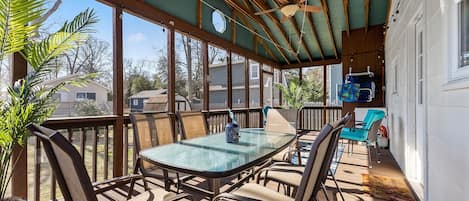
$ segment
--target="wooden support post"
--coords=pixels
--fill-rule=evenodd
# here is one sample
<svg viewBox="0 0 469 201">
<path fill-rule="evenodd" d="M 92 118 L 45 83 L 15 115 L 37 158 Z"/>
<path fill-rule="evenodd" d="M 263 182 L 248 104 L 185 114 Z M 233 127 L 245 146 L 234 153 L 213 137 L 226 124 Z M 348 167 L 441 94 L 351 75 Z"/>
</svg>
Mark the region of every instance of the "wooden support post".
<svg viewBox="0 0 469 201">
<path fill-rule="evenodd" d="M 227 89 L 227 107 L 231 109 L 232 109 L 232 95 L 233 91 L 232 89 L 233 85 L 232 80 L 232 52 L 228 50 L 227 53 Z"/>
<path fill-rule="evenodd" d="M 27 146 L 23 146 L 15 145 L 12 155 L 11 163 L 16 165 L 12 168 L 11 192 L 13 196 L 18 197 L 22 199 L 27 200 L 28 183 L 27 176 L 27 165 L 28 167 L 27 160 Z M 15 53 L 10 56 L 11 82 L 12 86 L 16 81 L 25 77 L 27 73 L 27 63 L 25 59 L 19 53 Z"/>
<path fill-rule="evenodd" d="M 263 65 L 261 62 L 259 65 L 259 104 L 262 109 L 264 105 L 264 92 L 263 94 L 264 89 L 263 76 L 264 76 L 263 69 Z M 263 126 L 263 114 L 261 109 L 261 112 L 259 116 L 260 117 L 259 120 L 260 121 L 259 125 L 262 126 Z"/>
<path fill-rule="evenodd" d="M 248 110 L 246 117 L 246 127 L 250 128 L 250 114 L 249 110 L 250 106 L 250 93 L 249 82 L 250 78 L 249 73 L 250 69 L 249 60 L 248 58 L 245 58 L 245 106 Z"/>
<path fill-rule="evenodd" d="M 113 30 L 114 34 L 113 41 L 113 111 L 118 117 L 114 123 L 113 135 L 113 177 L 118 177 L 123 175 L 123 156 L 124 152 L 123 141 L 124 118 L 123 117 L 124 113 L 123 109 L 124 107 L 124 103 L 123 96 L 124 98 L 123 87 L 124 76 L 123 63 L 123 45 L 122 22 L 122 8 L 118 7 L 113 7 Z"/>
<path fill-rule="evenodd" d="M 203 109 L 204 111 L 208 111 L 209 109 L 209 88 L 210 82 L 209 67 L 208 48 L 208 43 L 205 41 L 202 42 L 202 46 L 203 72 L 203 94 L 204 98 L 203 105 Z"/>
<path fill-rule="evenodd" d="M 281 69 L 279 69 L 279 83 L 282 84 L 283 84 L 283 70 Z M 282 92 L 280 89 L 279 91 L 279 106 L 283 106 L 282 96 Z"/>
<path fill-rule="evenodd" d="M 167 39 L 168 45 L 167 43 L 168 51 L 167 49 L 168 63 L 168 70 L 167 68 L 168 76 L 168 112 L 172 113 L 176 113 L 175 106 L 175 88 L 176 68 L 175 47 L 175 36 L 174 27 L 168 27 L 167 32 Z"/>
<path fill-rule="evenodd" d="M 324 65 L 323 68 L 323 121 L 323 125 L 327 123 L 327 113 L 326 109 L 327 105 L 327 65 Z"/>
</svg>

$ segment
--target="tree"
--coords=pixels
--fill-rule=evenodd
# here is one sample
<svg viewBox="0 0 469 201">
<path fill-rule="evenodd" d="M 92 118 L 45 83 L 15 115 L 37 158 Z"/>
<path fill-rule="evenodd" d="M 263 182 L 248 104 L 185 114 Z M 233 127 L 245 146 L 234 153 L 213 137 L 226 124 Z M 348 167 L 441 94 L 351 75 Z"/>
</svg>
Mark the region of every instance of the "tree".
<svg viewBox="0 0 469 201">
<path fill-rule="evenodd" d="M 102 115 L 105 113 L 100 109 L 98 107 L 95 101 L 91 101 L 82 101 L 75 103 L 74 107 L 74 111 L 76 111 L 76 116 L 93 116 Z"/>
</svg>

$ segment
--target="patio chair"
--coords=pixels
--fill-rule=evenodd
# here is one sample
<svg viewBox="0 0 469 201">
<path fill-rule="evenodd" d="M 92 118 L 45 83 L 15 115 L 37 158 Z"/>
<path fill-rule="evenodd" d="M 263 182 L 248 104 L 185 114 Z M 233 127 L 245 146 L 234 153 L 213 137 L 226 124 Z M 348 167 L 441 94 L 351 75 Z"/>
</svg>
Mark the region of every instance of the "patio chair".
<svg viewBox="0 0 469 201">
<path fill-rule="evenodd" d="M 282 162 L 278 162 L 280 163 L 275 163 L 259 172 L 257 182 L 258 184 L 262 180 L 264 180 L 264 185 L 266 185 L 268 181 L 274 181 L 284 185 L 288 186 L 286 193 L 288 194 L 290 193 L 290 186 L 294 188 L 293 193 L 294 195 L 298 186 L 299 187 L 302 175 L 304 171 L 305 167 L 301 165 L 294 164 Z M 331 142 L 331 146 L 328 148 L 326 157 L 323 169 L 327 171 L 321 173 L 322 183 L 324 184 L 327 177 L 330 176 L 334 182 L 343 200 L 344 200 L 341 189 L 337 182 L 335 177 L 335 173 L 336 169 L 331 169 L 331 165 L 333 161 L 335 154 L 338 150 L 339 141 L 340 137 L 339 137 L 341 130 L 346 123 L 351 119 L 351 114 L 347 113 L 343 118 L 332 123 L 333 131 L 332 130 L 333 139 Z M 261 173 L 265 173 L 264 175 Z"/>
<path fill-rule="evenodd" d="M 313 144 L 310 153 L 310 157 L 305 167 L 304 173 L 302 174 L 300 183 L 295 198 L 284 195 L 259 184 L 249 183 L 244 185 L 230 193 L 224 193 L 216 197 L 215 200 L 238 200 L 242 201 L 247 200 L 268 200 L 273 201 L 277 200 L 286 201 L 293 201 L 316 200 L 316 196 L 319 190 L 322 189 L 327 199 L 329 200 L 325 186 L 321 184 L 322 180 L 322 174 L 327 152 L 330 146 L 334 136 L 332 132 L 332 127 L 330 124 L 326 124 L 320 133 L 317 139 Z"/>
<path fill-rule="evenodd" d="M 375 110 L 373 111 L 369 111 L 366 116 L 363 122 L 363 126 L 360 128 L 345 128 L 342 130 L 341 137 L 342 139 L 346 139 L 350 141 L 364 142 L 367 145 L 369 164 L 369 168 L 372 168 L 371 153 L 370 146 L 376 145 L 376 140 L 370 139 L 368 137 L 374 138 L 377 134 L 380 125 L 385 115 L 384 111 Z M 353 142 L 348 144 L 352 146 L 352 151 L 348 153 L 353 153 Z M 380 163 L 379 157 L 378 159 L 377 163 Z"/>
<path fill-rule="evenodd" d="M 194 138 L 201 137 L 208 135 L 209 133 L 208 125 L 206 117 L 204 113 L 191 111 L 192 112 L 178 112 L 177 115 L 178 120 L 180 129 L 182 135 L 181 139 L 190 139 Z"/>
<path fill-rule="evenodd" d="M 159 112 L 157 113 L 131 113 L 130 118 L 133 125 L 135 147 L 137 155 L 142 150 L 162 145 L 176 143 L 174 127 L 172 125 L 173 115 L 163 112 Z M 154 165 L 138 157 L 135 165 L 135 169 L 141 172 L 143 176 L 161 179 L 169 178 L 164 181 L 167 188 L 172 184 L 179 184 L 180 180 L 178 173 L 169 172 Z M 176 186 L 179 192 L 179 185 Z M 147 185 L 146 181 L 143 182 Z"/>
<path fill-rule="evenodd" d="M 142 175 L 132 175 L 120 177 L 105 181 L 92 184 L 85 167 L 84 162 L 77 150 L 74 147 L 62 134 L 57 131 L 53 130 L 33 124 L 29 124 L 28 127 L 32 134 L 38 137 L 42 143 L 53 172 L 56 178 L 65 201 L 97 201 L 97 195 L 107 191 L 115 189 L 130 182 L 130 187 L 128 192 L 127 199 L 128 199 L 132 196 L 134 184 L 137 179 L 143 179 Z M 157 188 L 138 195 L 131 199 L 131 201 L 147 201 L 151 200 L 156 201 L 166 201 L 179 200 L 185 198 L 192 199 L 191 195 L 187 194 L 177 194 L 166 191 L 160 188 Z"/>
</svg>

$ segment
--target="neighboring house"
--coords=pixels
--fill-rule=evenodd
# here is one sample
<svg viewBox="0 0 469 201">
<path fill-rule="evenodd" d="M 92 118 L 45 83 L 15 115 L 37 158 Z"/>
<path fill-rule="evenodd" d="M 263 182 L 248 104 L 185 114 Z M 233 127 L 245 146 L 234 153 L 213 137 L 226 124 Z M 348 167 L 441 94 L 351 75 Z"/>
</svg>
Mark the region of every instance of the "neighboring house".
<svg viewBox="0 0 469 201">
<path fill-rule="evenodd" d="M 94 81 L 89 81 L 88 83 L 81 87 L 70 85 L 66 85 L 64 89 L 60 90 L 56 95 L 56 97 L 59 103 L 53 115 L 55 117 L 63 117 L 76 116 L 77 112 L 75 107 L 78 102 L 83 101 L 90 101 L 95 103 L 98 109 L 99 109 L 105 113 L 109 113 L 112 108 L 112 103 L 108 99 L 108 94 L 110 90 L 104 86 Z M 52 80 L 45 81 L 43 85 L 50 86 L 54 86 L 62 82 L 71 80 L 76 78 L 81 75 L 69 75 L 64 77 L 63 77 Z"/>
<path fill-rule="evenodd" d="M 167 106 L 168 100 L 167 89 L 161 89 L 159 90 L 147 90 L 141 91 L 129 97 L 129 101 L 128 103 L 130 108 L 130 112 L 138 112 L 161 111 L 167 111 Z M 176 111 L 190 111 L 191 107 L 190 103 L 182 96 L 176 94 Z"/>
<path fill-rule="evenodd" d="M 227 97 L 227 67 L 225 63 L 212 65 L 211 64 L 209 73 L 210 75 L 210 98 L 209 102 L 212 107 L 210 108 L 225 108 Z M 236 105 L 245 106 L 245 83 L 243 78 L 245 77 L 245 70 L 244 62 L 232 62 L 232 86 L 233 107 L 237 107 Z M 250 64 L 249 75 L 250 89 L 250 94 L 259 94 L 260 73 L 259 64 Z M 250 105 L 259 104 L 259 96 L 250 96 Z"/>
</svg>

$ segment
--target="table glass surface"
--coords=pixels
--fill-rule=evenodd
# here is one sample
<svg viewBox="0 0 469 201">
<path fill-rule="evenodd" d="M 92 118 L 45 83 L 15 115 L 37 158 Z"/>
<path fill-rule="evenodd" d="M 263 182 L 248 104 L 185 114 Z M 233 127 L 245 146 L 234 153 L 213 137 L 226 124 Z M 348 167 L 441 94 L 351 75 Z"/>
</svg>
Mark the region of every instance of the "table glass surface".
<svg viewBox="0 0 469 201">
<path fill-rule="evenodd" d="M 214 173 L 221 172 L 226 172 L 242 166 L 273 153 L 293 141 L 296 135 L 276 132 L 267 132 L 260 128 L 248 128 L 244 129 L 240 129 L 240 134 L 239 143 L 226 143 L 225 133 L 212 134 L 205 137 L 196 138 L 188 140 L 184 140 L 177 143 L 160 146 L 140 151 L 140 155 L 147 160 L 173 167 L 194 171 L 203 172 L 210 172 Z"/>
</svg>

